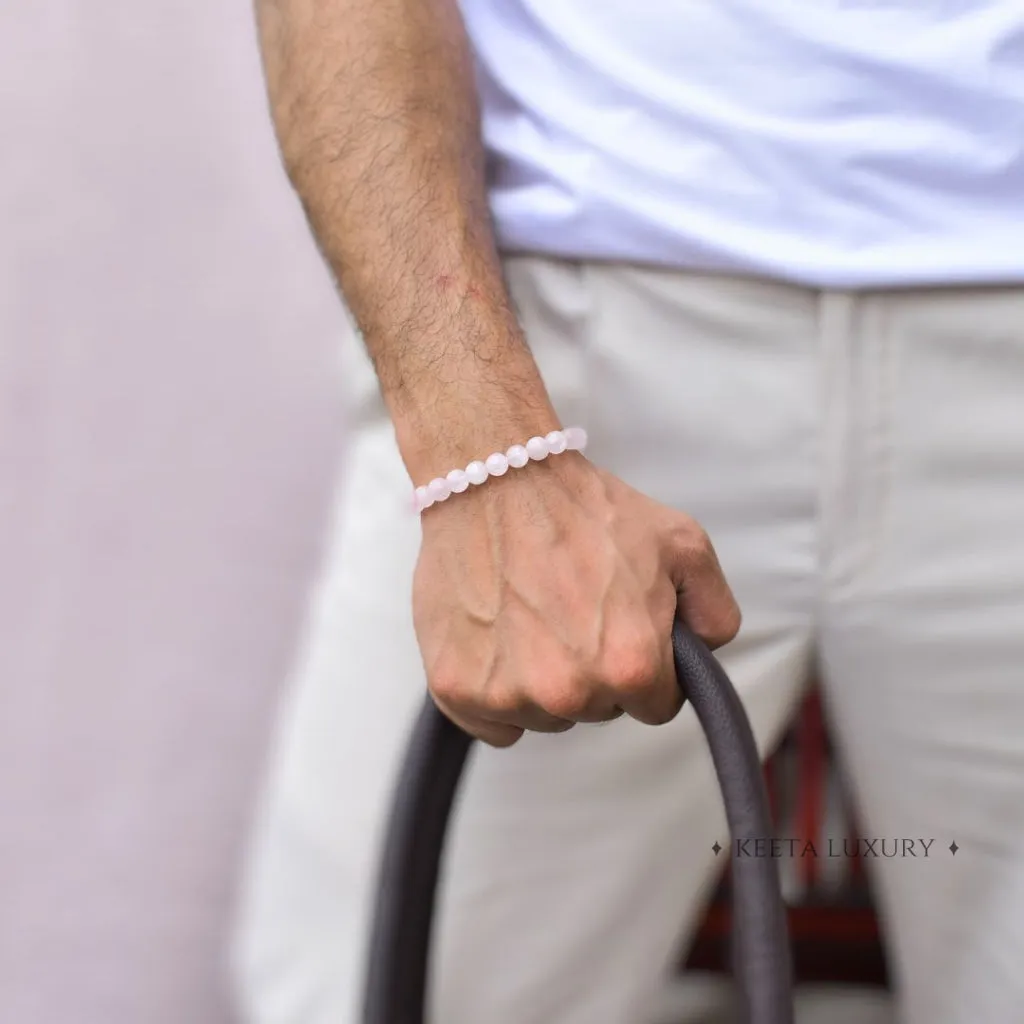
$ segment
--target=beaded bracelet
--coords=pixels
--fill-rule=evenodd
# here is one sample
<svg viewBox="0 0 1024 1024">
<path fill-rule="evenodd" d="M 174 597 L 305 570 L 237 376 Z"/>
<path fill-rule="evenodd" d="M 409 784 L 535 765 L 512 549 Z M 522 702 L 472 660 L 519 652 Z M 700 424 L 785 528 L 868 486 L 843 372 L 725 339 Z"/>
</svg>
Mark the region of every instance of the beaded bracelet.
<svg viewBox="0 0 1024 1024">
<path fill-rule="evenodd" d="M 434 504 L 446 500 L 451 494 L 464 492 L 472 485 L 481 485 L 491 476 L 497 477 L 505 474 L 510 467 L 516 469 L 526 466 L 529 461 L 541 461 L 549 455 L 557 455 L 569 450 L 583 451 L 587 443 L 587 433 L 582 427 L 574 426 L 530 438 L 524 445 L 513 445 L 504 453 L 494 453 L 482 461 L 473 461 L 463 469 L 454 469 L 444 477 L 435 478 L 428 484 L 416 488 L 414 494 L 414 507 L 417 514 Z"/>
</svg>

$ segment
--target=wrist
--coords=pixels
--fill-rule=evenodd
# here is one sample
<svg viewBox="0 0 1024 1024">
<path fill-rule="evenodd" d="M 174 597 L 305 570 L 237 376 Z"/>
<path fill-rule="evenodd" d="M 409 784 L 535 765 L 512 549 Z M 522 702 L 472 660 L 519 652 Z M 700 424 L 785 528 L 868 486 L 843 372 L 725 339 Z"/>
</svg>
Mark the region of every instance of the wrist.
<svg viewBox="0 0 1024 1024">
<path fill-rule="evenodd" d="M 493 453 L 504 453 L 512 445 L 525 445 L 530 438 L 537 436 L 543 437 L 561 427 L 559 419 L 552 406 L 529 408 L 524 406 L 502 409 L 499 402 L 467 408 L 456 403 L 447 415 L 439 405 L 440 418 L 433 417 L 424 422 L 407 420 L 396 424 L 396 435 L 401 453 L 412 483 L 418 486 L 455 469 L 463 469 L 471 462 L 484 460 Z"/>
<path fill-rule="evenodd" d="M 503 451 L 496 451 L 482 459 L 471 460 L 465 467 L 458 467 L 415 488 L 413 503 L 416 512 L 422 512 L 434 505 L 445 502 L 454 496 L 485 484 L 492 478 L 514 477 L 532 464 L 554 460 L 558 462 L 574 460 L 586 448 L 587 432 L 579 425 L 573 425 L 551 431 L 545 436 L 533 435 L 521 443 L 515 443 Z"/>
<path fill-rule="evenodd" d="M 416 386 L 407 386 L 398 393 L 385 394 L 395 431 L 397 443 L 411 480 L 417 485 L 495 453 L 536 436 L 544 436 L 562 426 L 531 355 L 523 345 L 524 360 L 521 356 L 500 361 L 481 360 L 475 353 L 455 366 L 437 366 Z"/>
</svg>

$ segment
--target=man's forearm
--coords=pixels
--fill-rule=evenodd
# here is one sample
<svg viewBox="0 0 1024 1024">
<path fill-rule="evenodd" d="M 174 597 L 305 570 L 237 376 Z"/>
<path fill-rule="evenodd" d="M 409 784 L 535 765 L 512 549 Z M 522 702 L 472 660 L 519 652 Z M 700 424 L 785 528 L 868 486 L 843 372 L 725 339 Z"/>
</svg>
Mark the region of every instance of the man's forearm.
<svg viewBox="0 0 1024 1024">
<path fill-rule="evenodd" d="M 485 195 L 482 150 L 471 58 L 456 0 L 257 0 L 258 22 L 272 108 L 286 168 L 300 196 L 321 247 L 336 275 L 373 359 L 407 467 L 418 482 L 469 459 L 557 426 L 556 418 L 510 306 L 492 236 Z"/>
</svg>

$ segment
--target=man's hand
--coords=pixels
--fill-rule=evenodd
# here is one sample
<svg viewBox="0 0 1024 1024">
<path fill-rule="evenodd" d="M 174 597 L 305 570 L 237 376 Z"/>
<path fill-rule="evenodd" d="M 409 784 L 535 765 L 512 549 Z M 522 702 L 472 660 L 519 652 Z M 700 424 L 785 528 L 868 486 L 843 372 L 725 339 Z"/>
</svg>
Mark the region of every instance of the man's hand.
<svg viewBox="0 0 1024 1024">
<path fill-rule="evenodd" d="M 366 342 L 412 483 L 419 484 L 515 439 L 549 432 L 561 425 L 517 320 L 503 278 L 489 217 L 472 57 L 456 0 L 255 0 L 271 105 L 285 166 Z M 559 731 L 578 721 L 604 721 L 624 712 L 644 722 L 667 722 L 679 708 L 669 635 L 679 596 L 689 626 L 714 645 L 732 638 L 739 615 L 706 537 L 694 522 L 645 498 L 574 453 L 565 453 L 488 482 L 427 510 L 415 588 L 415 623 L 433 694 L 445 712 L 490 744 L 509 745 L 526 729 Z"/>
<path fill-rule="evenodd" d="M 677 605 L 691 628 L 713 647 L 727 642 L 739 631 L 740 613 L 706 535 L 694 520 L 652 501 L 575 453 L 566 453 L 492 480 L 433 507 L 423 514 L 423 541 L 413 590 L 415 624 L 432 694 L 441 709 L 463 729 L 491 745 L 510 746 L 526 731 L 561 732 L 580 722 L 604 722 L 625 713 L 647 724 L 671 721 L 681 706 L 670 640 Z"/>
</svg>

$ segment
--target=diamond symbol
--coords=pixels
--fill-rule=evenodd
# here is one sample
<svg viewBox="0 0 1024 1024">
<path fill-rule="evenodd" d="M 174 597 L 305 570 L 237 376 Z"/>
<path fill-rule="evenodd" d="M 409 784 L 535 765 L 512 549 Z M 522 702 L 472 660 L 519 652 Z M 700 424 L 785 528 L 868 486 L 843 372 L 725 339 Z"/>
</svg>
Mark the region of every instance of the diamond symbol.
<svg viewBox="0 0 1024 1024">
<path fill-rule="evenodd" d="M 716 856 L 721 852 L 722 848 L 720 844 L 716 841 L 712 848 Z"/>
<path fill-rule="evenodd" d="M 959 848 L 959 847 L 954 840 L 949 848 L 954 857 Z"/>
</svg>

